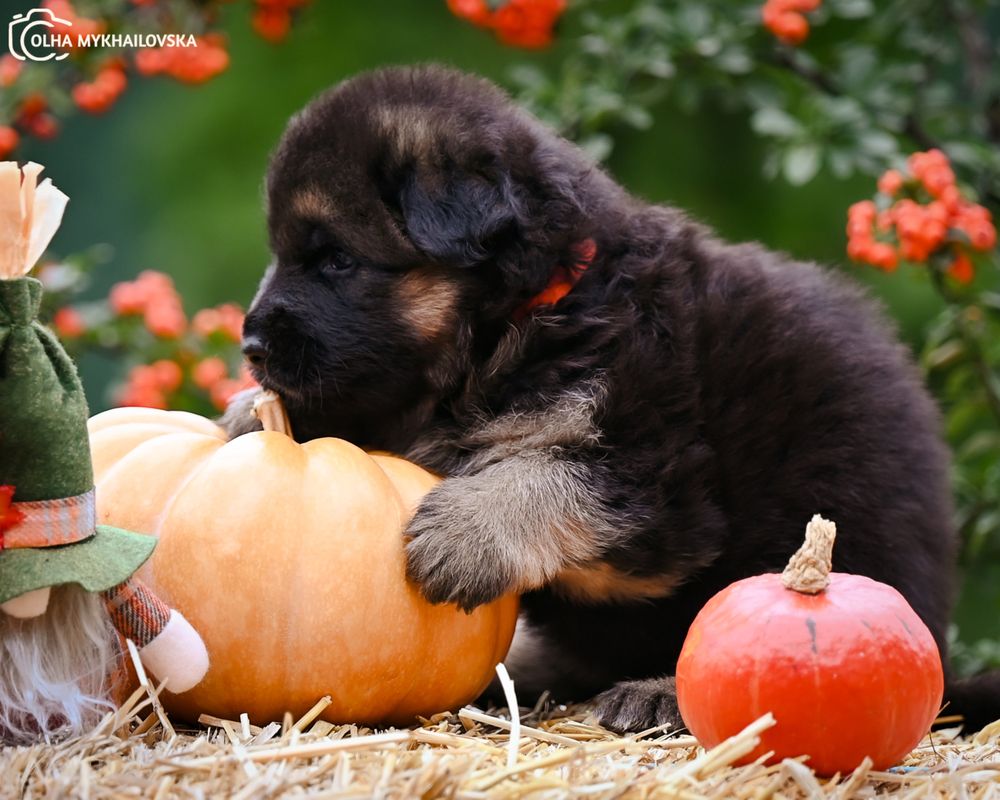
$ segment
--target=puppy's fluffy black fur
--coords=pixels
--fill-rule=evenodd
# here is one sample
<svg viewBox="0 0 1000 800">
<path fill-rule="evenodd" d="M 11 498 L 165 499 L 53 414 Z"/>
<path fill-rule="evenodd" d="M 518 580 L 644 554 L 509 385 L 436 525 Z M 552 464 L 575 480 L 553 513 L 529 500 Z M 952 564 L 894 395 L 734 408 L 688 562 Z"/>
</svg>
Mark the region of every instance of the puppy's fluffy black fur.
<svg viewBox="0 0 1000 800">
<path fill-rule="evenodd" d="M 923 619 L 944 653 L 955 551 L 945 449 L 939 439 L 937 413 L 903 347 L 863 293 L 836 275 L 752 244 L 728 245 L 679 211 L 633 199 L 572 145 L 539 124 L 490 83 L 445 68 L 392 68 L 355 77 L 324 93 L 290 122 L 268 172 L 269 229 L 274 258 L 245 323 L 245 348 L 260 384 L 284 394 L 298 439 L 340 436 L 366 447 L 396 451 L 448 477 L 425 500 L 408 528 L 408 571 L 430 600 L 471 608 L 513 590 L 524 593 L 522 622 L 508 661 L 522 698 L 549 688 L 559 697 L 583 699 L 603 691 L 597 710 L 608 726 L 628 730 L 675 720 L 671 675 L 690 620 L 711 596 L 735 579 L 782 568 L 816 512 L 838 523 L 835 569 L 869 576 L 897 587 Z M 586 240 L 597 245 L 593 260 L 565 300 L 522 314 L 525 303 L 546 287 L 556 266 L 576 264 Z M 959 710 L 979 723 L 1000 710 L 977 697 Z M 226 417 L 234 434 L 245 428 L 240 406 Z M 952 694 L 967 701 L 975 694 L 966 685 Z"/>
</svg>

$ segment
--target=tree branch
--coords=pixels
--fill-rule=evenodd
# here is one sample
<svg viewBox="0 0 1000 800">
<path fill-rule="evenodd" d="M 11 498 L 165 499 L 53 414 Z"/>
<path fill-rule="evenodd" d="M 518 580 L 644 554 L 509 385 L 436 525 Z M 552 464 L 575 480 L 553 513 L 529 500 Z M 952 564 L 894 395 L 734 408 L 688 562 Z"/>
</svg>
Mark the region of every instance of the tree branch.
<svg viewBox="0 0 1000 800">
<path fill-rule="evenodd" d="M 987 130 L 987 136 L 990 141 L 1000 143 L 1000 94 L 987 95 L 990 84 L 990 78 L 995 67 L 995 60 L 991 42 L 985 21 L 968 6 L 953 0 L 944 4 L 946 12 L 956 26 L 963 50 L 966 56 L 966 82 L 974 99 L 982 98 Z"/>
<path fill-rule="evenodd" d="M 993 57 L 985 23 L 977 14 L 967 7 L 955 2 L 945 2 L 945 10 L 956 26 L 963 50 L 966 55 L 966 77 L 969 88 L 976 95 L 981 94 L 988 88 L 992 67 Z"/>
<path fill-rule="evenodd" d="M 794 74 L 810 85 L 831 97 L 842 97 L 849 96 L 829 76 L 800 62 L 789 53 L 778 51 L 772 60 L 773 64 Z M 912 112 L 905 117 L 902 130 L 898 132 L 908 137 L 922 149 L 944 149 L 939 141 L 925 129 L 920 119 Z M 996 98 L 992 109 L 985 109 L 990 129 L 995 131 L 1000 142 L 1000 98 Z M 1000 205 L 1000 193 L 990 188 L 979 188 L 982 199 L 994 205 Z M 858 102 L 871 118 L 875 117 L 874 110 Z"/>
<path fill-rule="evenodd" d="M 786 52 L 778 52 L 773 62 L 778 66 L 787 69 L 811 85 L 832 97 L 843 97 L 848 96 L 829 76 L 802 63 Z M 928 133 L 916 115 L 912 113 L 905 118 L 902 133 L 909 137 L 921 147 L 925 149 L 940 148 L 940 143 Z M 872 110 L 861 104 L 869 114 L 873 116 Z"/>
</svg>

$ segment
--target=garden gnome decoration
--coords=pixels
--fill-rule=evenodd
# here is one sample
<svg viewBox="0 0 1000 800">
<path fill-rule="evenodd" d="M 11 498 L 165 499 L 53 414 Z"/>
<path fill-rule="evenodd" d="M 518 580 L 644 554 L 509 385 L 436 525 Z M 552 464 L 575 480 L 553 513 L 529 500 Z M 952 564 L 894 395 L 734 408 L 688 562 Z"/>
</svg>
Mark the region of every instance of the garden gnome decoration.
<svg viewBox="0 0 1000 800">
<path fill-rule="evenodd" d="M 208 655 L 200 637 L 181 614 L 168 608 L 131 575 L 148 559 L 157 541 L 152 537 L 96 524 L 94 483 L 86 424 L 89 411 L 75 367 L 53 334 L 36 321 L 43 285 L 27 275 L 57 230 L 68 198 L 47 180 L 38 185 L 40 165 L 0 162 L 0 741 L 19 743 L 83 732 L 110 709 L 110 675 L 117 670 L 121 653 L 119 634 L 135 642 L 145 667 L 173 692 L 183 692 L 198 684 L 208 669 Z"/>
</svg>

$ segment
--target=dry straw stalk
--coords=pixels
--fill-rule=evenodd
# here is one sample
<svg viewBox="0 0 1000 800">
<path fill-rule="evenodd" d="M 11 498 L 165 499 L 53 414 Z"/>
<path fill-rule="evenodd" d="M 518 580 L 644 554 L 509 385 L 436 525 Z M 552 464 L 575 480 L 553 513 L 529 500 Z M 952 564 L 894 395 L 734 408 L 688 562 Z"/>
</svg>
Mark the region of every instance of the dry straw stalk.
<svg viewBox="0 0 1000 800">
<path fill-rule="evenodd" d="M 270 798 L 303 796 L 329 798 L 592 798 L 812 798 L 1000 798 L 1000 723 L 971 738 L 960 738 L 955 728 L 934 733 L 900 767 L 889 772 L 874 772 L 865 764 L 852 774 L 828 780 L 815 777 L 802 760 L 734 767 L 732 762 L 755 745 L 757 735 L 772 723 L 764 717 L 735 738 L 706 753 L 684 733 L 657 729 L 630 737 L 617 737 L 591 722 L 587 707 L 563 707 L 544 703 L 520 713 L 520 738 L 512 764 L 509 712 L 470 710 L 438 715 L 411 729 L 379 731 L 313 720 L 322 708 L 324 699 L 300 719 L 275 722 L 202 718 L 203 729 L 186 729 L 161 717 L 155 690 L 148 683 L 87 737 L 27 748 L 0 748 L 0 798 L 144 798 L 203 797 Z"/>
</svg>

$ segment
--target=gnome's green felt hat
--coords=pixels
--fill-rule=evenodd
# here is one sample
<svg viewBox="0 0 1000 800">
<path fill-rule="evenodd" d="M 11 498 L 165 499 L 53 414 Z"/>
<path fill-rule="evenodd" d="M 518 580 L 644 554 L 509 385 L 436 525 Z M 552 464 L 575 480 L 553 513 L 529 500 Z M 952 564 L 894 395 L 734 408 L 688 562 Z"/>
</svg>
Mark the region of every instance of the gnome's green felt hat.
<svg viewBox="0 0 1000 800">
<path fill-rule="evenodd" d="M 77 582 L 89 591 L 103 591 L 125 581 L 148 559 L 156 543 L 155 538 L 97 524 L 93 476 L 86 423 L 88 415 L 86 401 L 76 369 L 56 337 L 36 320 L 42 296 L 41 282 L 23 275 L 38 259 L 59 224 L 67 198 L 47 181 L 36 187 L 39 165 L 28 164 L 21 171 L 14 162 L 0 162 L 0 604 L 35 589 Z"/>
</svg>

